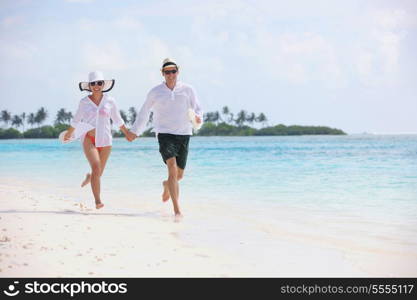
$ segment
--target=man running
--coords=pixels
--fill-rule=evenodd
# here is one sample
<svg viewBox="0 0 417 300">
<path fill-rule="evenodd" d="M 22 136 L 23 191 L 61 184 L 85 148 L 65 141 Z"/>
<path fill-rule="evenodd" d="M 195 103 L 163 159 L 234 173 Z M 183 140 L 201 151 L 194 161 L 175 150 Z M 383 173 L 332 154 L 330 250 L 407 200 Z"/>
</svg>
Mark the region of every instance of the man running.
<svg viewBox="0 0 417 300">
<path fill-rule="evenodd" d="M 175 61 L 168 58 L 163 61 L 161 70 L 164 77 L 165 81 L 151 89 L 147 96 L 146 100 L 139 112 L 131 130 L 130 139 L 136 138 L 142 134 L 149 119 L 151 110 L 153 113 L 153 120 L 154 130 L 157 136 L 159 144 L 159 151 L 168 170 L 168 179 L 163 181 L 163 189 L 162 200 L 165 202 L 172 198 L 176 222 L 183 217 L 179 205 L 179 186 L 178 181 L 183 178 L 187 160 L 189 141 L 192 131 L 192 124 L 190 121 L 188 111 L 191 108 L 195 113 L 195 120 L 197 124 L 201 124 L 203 119 L 200 105 L 193 87 L 177 80 L 179 73 L 179 68 Z"/>
</svg>

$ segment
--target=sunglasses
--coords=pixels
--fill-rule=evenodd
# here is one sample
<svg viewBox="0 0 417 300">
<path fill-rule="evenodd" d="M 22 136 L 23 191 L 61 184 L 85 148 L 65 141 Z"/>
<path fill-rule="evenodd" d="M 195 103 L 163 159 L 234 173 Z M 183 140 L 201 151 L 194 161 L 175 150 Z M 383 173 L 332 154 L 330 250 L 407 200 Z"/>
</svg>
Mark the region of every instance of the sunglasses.
<svg viewBox="0 0 417 300">
<path fill-rule="evenodd" d="M 168 71 L 164 71 L 165 76 L 166 75 L 171 74 L 176 74 L 177 72 L 177 70 L 166 70 Z"/>
<path fill-rule="evenodd" d="M 98 81 L 94 82 L 90 82 L 90 83 L 91 86 L 95 86 L 97 83 L 98 86 L 102 86 L 104 83 L 104 81 Z"/>
</svg>

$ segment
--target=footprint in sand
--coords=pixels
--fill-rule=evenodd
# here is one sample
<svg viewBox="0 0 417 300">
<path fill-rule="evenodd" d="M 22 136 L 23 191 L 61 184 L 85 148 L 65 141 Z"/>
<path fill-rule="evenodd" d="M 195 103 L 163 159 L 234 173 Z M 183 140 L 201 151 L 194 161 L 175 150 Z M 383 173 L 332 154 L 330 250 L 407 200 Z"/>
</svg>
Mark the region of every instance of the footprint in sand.
<svg viewBox="0 0 417 300">
<path fill-rule="evenodd" d="M 205 258 L 209 258 L 210 256 L 203 254 L 195 254 L 195 256 Z"/>
<path fill-rule="evenodd" d="M 0 242 L 10 242 L 11 240 L 9 237 L 5 236 L 1 238 L 0 237 Z"/>
</svg>

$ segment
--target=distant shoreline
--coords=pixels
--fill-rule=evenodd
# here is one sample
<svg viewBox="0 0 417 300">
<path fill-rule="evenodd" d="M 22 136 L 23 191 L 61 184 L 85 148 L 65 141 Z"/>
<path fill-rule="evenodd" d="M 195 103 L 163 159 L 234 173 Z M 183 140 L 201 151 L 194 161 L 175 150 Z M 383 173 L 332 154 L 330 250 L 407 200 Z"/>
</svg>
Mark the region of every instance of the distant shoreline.
<svg viewBox="0 0 417 300">
<path fill-rule="evenodd" d="M 202 128 L 194 135 L 201 136 L 286 136 L 309 135 L 347 135 L 343 130 L 324 126 L 310 126 L 292 125 L 288 126 L 281 124 L 268 126 L 268 119 L 264 113 L 249 113 L 244 110 L 239 111 L 236 115 L 226 106 L 220 111 L 208 112 L 204 114 L 204 120 Z M 67 111 L 63 108 L 58 111 L 53 125 L 47 125 L 41 126 L 49 114 L 43 106 L 36 113 L 13 115 L 6 110 L 0 111 L 0 119 L 7 127 L 10 122 L 12 126 L 7 129 L 0 128 L 0 139 L 25 138 L 57 138 L 61 132 L 68 128 L 73 117 L 72 113 Z M 137 113 L 135 107 L 130 107 L 127 113 L 120 109 L 121 117 L 127 126 L 132 125 L 136 119 Z M 148 128 L 141 136 L 156 136 L 152 131 L 153 112 L 151 114 L 147 123 Z M 119 137 L 124 135 L 119 131 L 113 131 L 113 137 Z M 256 128 L 248 126 L 256 123 L 260 124 L 261 128 Z M 25 130 L 25 123 L 31 125 L 31 129 Z M 19 131 L 19 127 L 23 127 L 23 132 Z M 36 123 L 37 127 L 33 128 Z"/>
<path fill-rule="evenodd" d="M 289 136 L 312 135 L 348 135 L 340 129 L 336 129 L 324 126 L 303 126 L 295 125 L 287 126 L 280 124 L 275 126 L 265 127 L 258 129 L 247 126 L 236 126 L 224 123 L 216 124 L 212 122 L 206 122 L 198 132 L 193 135 L 198 136 Z M 70 126 L 67 124 L 58 124 L 54 126 L 46 125 L 37 128 L 33 128 L 25 131 L 23 133 L 14 128 L 4 129 L 0 128 L 0 139 L 12 139 L 43 138 L 57 138 L 62 131 L 66 130 Z M 142 134 L 143 137 L 154 137 L 156 133 L 153 133 L 151 127 Z M 123 134 L 119 131 L 113 131 L 113 137 L 123 137 Z"/>
</svg>

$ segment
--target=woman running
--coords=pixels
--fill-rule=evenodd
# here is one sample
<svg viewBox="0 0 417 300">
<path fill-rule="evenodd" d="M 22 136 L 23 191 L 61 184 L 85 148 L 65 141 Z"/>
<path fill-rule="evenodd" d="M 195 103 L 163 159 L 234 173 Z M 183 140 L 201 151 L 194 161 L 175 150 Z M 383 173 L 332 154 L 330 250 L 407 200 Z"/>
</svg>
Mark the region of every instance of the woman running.
<svg viewBox="0 0 417 300">
<path fill-rule="evenodd" d="M 110 91 L 114 85 L 115 80 L 105 80 L 101 72 L 96 71 L 89 73 L 89 82 L 80 82 L 79 87 L 81 91 L 89 91 L 91 94 L 81 99 L 76 113 L 67 132 L 64 137 L 65 141 L 70 140 L 74 131 L 77 127 L 82 128 L 93 128 L 82 135 L 81 138 L 85 155 L 91 167 L 91 173 L 87 173 L 86 177 L 81 185 L 82 187 L 90 183 L 95 200 L 96 209 L 101 209 L 104 205 L 101 200 L 100 193 L 100 178 L 103 173 L 106 164 L 111 152 L 112 145 L 111 120 L 121 130 L 130 142 L 132 135 L 125 126 L 115 102 L 114 98 L 104 93 Z"/>
</svg>

